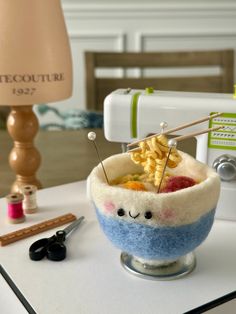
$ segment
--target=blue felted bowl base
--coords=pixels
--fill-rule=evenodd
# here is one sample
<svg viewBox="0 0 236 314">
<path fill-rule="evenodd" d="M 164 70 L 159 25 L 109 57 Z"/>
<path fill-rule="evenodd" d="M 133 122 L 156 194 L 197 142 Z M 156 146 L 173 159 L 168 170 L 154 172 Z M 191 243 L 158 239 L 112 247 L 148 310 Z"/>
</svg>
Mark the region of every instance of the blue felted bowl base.
<svg viewBox="0 0 236 314">
<path fill-rule="evenodd" d="M 149 260 L 174 260 L 191 252 L 205 240 L 212 226 L 214 219 L 215 209 L 200 217 L 200 219 L 193 223 L 185 225 L 164 227 L 156 226 L 154 227 L 134 222 L 128 222 L 124 219 L 118 219 L 104 215 L 96 208 L 97 216 L 102 229 L 106 235 L 117 248 L 134 256 Z"/>
</svg>

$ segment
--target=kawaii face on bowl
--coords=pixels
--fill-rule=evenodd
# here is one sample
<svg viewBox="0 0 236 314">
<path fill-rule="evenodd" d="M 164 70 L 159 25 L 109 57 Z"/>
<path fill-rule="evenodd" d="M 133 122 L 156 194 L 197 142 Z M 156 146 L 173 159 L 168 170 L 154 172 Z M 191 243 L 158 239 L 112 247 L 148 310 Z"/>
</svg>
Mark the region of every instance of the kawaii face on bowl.
<svg viewBox="0 0 236 314">
<path fill-rule="evenodd" d="M 173 260 L 190 252 L 196 248 L 207 236 L 212 226 L 214 218 L 215 210 L 219 195 L 220 189 L 220 180 L 217 174 L 212 169 L 183 153 L 183 159 L 186 164 L 182 163 L 179 168 L 180 173 L 187 176 L 195 178 L 198 184 L 175 192 L 167 193 L 158 193 L 146 191 L 137 191 L 128 189 L 118 186 L 107 184 L 102 169 L 100 165 L 95 168 L 89 176 L 88 185 L 88 192 L 96 210 L 98 220 L 103 231 L 113 244 L 124 252 L 128 252 L 134 256 L 150 260 Z M 132 173 L 140 173 L 141 169 L 131 161 L 129 154 L 119 154 L 108 158 L 103 162 L 110 180 Z"/>
<path fill-rule="evenodd" d="M 158 211 L 159 212 L 153 211 L 148 208 L 145 210 L 141 209 L 139 210 L 135 208 L 124 208 L 118 205 L 116 205 L 111 201 L 105 201 L 103 205 L 104 207 L 104 214 L 105 214 L 114 218 L 120 219 L 121 221 L 125 221 L 133 223 L 141 223 L 149 225 L 157 225 L 163 223 L 165 223 L 174 224 L 175 222 L 176 215 L 174 210 L 170 208 L 166 208 Z"/>
<path fill-rule="evenodd" d="M 90 176 L 90 183 L 91 197 L 96 207 L 100 213 L 110 218 L 131 223 L 145 224 L 151 226 L 175 226 L 192 223 L 208 212 L 215 208 L 218 200 L 220 188 L 220 180 L 214 170 L 203 164 L 197 161 L 189 155 L 182 153 L 184 162 L 180 166 L 178 170 L 181 174 L 196 178 L 199 183 L 191 187 L 171 193 L 157 193 L 146 191 L 136 191 L 127 189 L 117 186 L 108 185 L 105 179 L 100 165 L 94 169 Z M 129 173 L 136 173 L 140 171 L 139 166 L 133 163 L 130 159 L 129 154 L 119 154 L 108 158 L 104 163 L 108 174 L 111 179 L 115 179 L 119 176 Z"/>
</svg>

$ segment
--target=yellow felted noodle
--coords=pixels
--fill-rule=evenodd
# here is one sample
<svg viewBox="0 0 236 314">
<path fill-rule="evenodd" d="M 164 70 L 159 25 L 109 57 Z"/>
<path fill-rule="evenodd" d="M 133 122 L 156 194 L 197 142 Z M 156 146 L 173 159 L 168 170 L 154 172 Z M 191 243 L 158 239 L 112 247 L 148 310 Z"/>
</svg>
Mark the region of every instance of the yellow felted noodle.
<svg viewBox="0 0 236 314">
<path fill-rule="evenodd" d="M 165 135 L 160 135 L 145 141 L 141 141 L 139 144 L 141 151 L 130 152 L 132 161 L 137 164 L 143 165 L 144 171 L 147 175 L 146 180 L 152 183 L 156 186 L 159 186 L 163 174 L 163 170 L 166 163 L 167 157 L 169 152 L 168 141 Z M 182 160 L 176 148 L 172 148 L 167 163 L 167 167 L 171 168 L 175 168 L 180 162 Z M 163 179 L 164 182 L 170 175 L 166 170 Z"/>
</svg>

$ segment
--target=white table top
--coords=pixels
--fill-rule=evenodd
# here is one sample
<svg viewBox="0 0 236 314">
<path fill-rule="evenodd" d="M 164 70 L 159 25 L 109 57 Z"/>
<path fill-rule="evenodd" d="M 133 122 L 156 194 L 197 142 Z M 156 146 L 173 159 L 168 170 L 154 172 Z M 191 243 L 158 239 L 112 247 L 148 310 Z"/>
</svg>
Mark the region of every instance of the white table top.
<svg viewBox="0 0 236 314">
<path fill-rule="evenodd" d="M 0 273 L 0 292 L 1 290 L 0 297 L 0 302 L 1 306 L 0 306 L 2 313 L 7 314 L 11 314 L 15 313 L 20 314 L 26 314 L 28 313 L 24 306 L 21 304 L 15 295 L 13 291 L 5 280 L 3 276 Z"/>
<path fill-rule="evenodd" d="M 236 286 L 236 250 L 235 246 L 236 232 L 236 222 L 216 220 L 212 230 L 206 241 L 196 250 L 197 266 L 195 270 L 187 276 L 174 281 L 152 281 L 139 278 L 125 271 L 120 264 L 120 252 L 107 239 L 100 229 L 93 209 L 86 197 L 86 185 L 84 181 L 38 191 L 37 196 L 39 210 L 36 214 L 28 215 L 25 224 L 11 225 L 6 222 L 6 211 L 7 207 L 5 199 L 0 200 L 0 235 L 70 212 L 79 216 L 84 215 L 86 219 L 77 231 L 71 234 L 66 241 L 67 251 L 67 259 L 60 262 L 53 262 L 46 259 L 36 262 L 30 260 L 28 256 L 28 247 L 37 239 L 50 236 L 55 233 L 55 228 L 45 232 L 0 248 L 0 260 L 2 265 L 37 313 L 50 314 L 119 314 L 123 313 L 148 314 L 158 313 L 163 314 L 172 314 L 185 312 L 222 296 L 235 290 Z M 1 303 L 1 313 L 9 313 L 3 309 Z M 8 289 L 3 289 L 5 294 L 9 296 Z"/>
</svg>

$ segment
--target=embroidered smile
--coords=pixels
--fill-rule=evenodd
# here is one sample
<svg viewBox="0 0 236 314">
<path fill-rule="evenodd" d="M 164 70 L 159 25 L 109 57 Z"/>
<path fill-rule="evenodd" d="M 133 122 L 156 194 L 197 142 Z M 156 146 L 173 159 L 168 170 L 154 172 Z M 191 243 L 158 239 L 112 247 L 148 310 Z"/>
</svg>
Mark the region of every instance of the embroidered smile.
<svg viewBox="0 0 236 314">
<path fill-rule="evenodd" d="M 136 216 L 132 216 L 130 211 L 129 210 L 129 215 L 130 217 L 135 219 L 136 218 L 141 214 L 139 212 Z"/>
</svg>

